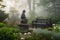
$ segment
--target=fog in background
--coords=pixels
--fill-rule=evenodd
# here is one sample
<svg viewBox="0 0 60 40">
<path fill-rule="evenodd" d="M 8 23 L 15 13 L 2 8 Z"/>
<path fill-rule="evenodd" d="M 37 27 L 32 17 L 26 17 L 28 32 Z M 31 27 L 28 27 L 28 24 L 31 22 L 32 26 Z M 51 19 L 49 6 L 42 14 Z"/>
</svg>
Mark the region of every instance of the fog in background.
<svg viewBox="0 0 60 40">
<path fill-rule="evenodd" d="M 13 20 L 13 21 L 16 21 L 17 20 L 17 21 L 20 20 L 21 16 L 23 10 L 26 10 L 26 13 L 25 14 L 28 19 L 32 19 L 36 17 L 49 17 L 49 16 L 51 17 L 52 16 L 54 15 L 54 11 L 55 9 L 54 9 L 54 5 L 53 4 L 54 4 L 54 0 L 53 1 L 51 0 L 51 1 L 50 0 L 3 0 L 3 3 L 2 4 L 4 4 L 6 7 L 3 9 L 7 13 L 9 14 L 9 19 L 10 21 Z M 52 1 L 52 2 L 51 1 Z"/>
<path fill-rule="evenodd" d="M 27 0 L 4 0 L 3 4 L 6 5 L 5 9 L 4 10 L 8 13 L 12 14 L 10 13 L 12 9 L 13 10 L 19 11 L 18 12 L 20 15 L 20 17 L 22 12 L 25 8 L 26 12 L 26 16 L 29 17 L 30 13 L 29 15 L 29 5 Z M 36 15 L 34 16 L 44 16 L 44 17 L 48 15 L 46 10 L 44 9 L 48 9 L 46 7 L 42 6 L 37 6 L 37 4 L 35 6 L 35 13 Z M 37 3 L 40 3 L 39 2 L 39 0 L 34 1 Z M 31 9 L 33 7 L 33 3 L 32 2 L 32 6 Z M 32 0 L 32 1 L 33 1 L 34 0 Z M 16 12 L 16 14 L 17 14 L 17 13 Z"/>
</svg>

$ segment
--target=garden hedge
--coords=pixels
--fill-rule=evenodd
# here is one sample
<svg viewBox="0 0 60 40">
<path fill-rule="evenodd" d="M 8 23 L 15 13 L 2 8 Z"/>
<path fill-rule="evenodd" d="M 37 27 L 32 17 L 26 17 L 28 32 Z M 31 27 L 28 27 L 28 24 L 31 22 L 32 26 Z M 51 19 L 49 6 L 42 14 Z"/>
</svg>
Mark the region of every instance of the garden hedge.
<svg viewBox="0 0 60 40">
<path fill-rule="evenodd" d="M 0 27 L 0 40 L 19 40 L 20 39 L 20 35 L 17 29 L 13 28 L 6 27 L 2 27 L 1 29 Z"/>
</svg>

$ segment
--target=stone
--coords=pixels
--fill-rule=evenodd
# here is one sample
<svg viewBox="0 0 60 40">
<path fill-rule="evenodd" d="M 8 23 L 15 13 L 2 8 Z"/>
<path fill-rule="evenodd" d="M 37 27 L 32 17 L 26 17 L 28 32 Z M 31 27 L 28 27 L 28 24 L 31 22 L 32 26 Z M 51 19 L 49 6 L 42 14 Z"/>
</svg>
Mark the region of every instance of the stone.
<svg viewBox="0 0 60 40">
<path fill-rule="evenodd" d="M 22 33 L 24 34 L 25 30 L 28 30 L 29 29 L 29 25 L 26 23 L 28 22 L 26 17 L 25 14 L 26 11 L 24 9 L 23 12 L 21 16 L 21 24 L 17 25 L 19 26 Z"/>
<path fill-rule="evenodd" d="M 25 12 L 27 11 L 23 10 L 23 12 L 21 16 L 21 23 L 23 24 L 27 24 L 27 19 L 25 15 Z"/>
</svg>

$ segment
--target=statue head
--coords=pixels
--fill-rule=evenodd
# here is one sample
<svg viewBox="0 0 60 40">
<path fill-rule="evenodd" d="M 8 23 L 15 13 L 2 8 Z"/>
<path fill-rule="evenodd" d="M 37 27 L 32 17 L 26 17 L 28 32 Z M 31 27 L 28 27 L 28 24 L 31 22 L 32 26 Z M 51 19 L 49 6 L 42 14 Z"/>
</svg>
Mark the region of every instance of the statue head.
<svg viewBox="0 0 60 40">
<path fill-rule="evenodd" d="M 23 10 L 23 14 L 24 13 L 27 11 Z"/>
</svg>

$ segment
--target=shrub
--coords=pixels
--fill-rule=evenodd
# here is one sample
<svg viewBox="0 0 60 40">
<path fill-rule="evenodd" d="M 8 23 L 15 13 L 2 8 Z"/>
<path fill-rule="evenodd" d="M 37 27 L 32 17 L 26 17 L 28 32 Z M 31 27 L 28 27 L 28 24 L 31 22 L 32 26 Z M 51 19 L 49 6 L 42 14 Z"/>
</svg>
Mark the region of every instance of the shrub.
<svg viewBox="0 0 60 40">
<path fill-rule="evenodd" d="M 55 33 L 53 34 L 54 40 L 60 40 L 60 33 Z"/>
<path fill-rule="evenodd" d="M 14 28 L 13 28 L 4 27 L 0 28 L 0 40 L 19 40 L 20 38 L 20 36 L 18 30 Z"/>
<path fill-rule="evenodd" d="M 46 30 L 42 29 L 44 30 L 41 29 L 39 33 L 36 35 L 40 35 L 40 40 L 54 40 L 52 39 L 53 35 L 53 32 L 51 31 Z M 37 31 L 38 33 L 38 30 Z"/>
<path fill-rule="evenodd" d="M 35 37 L 41 38 L 38 40 L 60 40 L 60 33 L 55 32 L 46 30 L 42 29 L 44 30 L 40 29 L 38 29 L 33 32 L 38 35 Z"/>
<path fill-rule="evenodd" d="M 39 35 L 33 34 L 32 34 L 28 36 L 24 39 L 27 40 L 40 40 L 40 39 Z"/>
<path fill-rule="evenodd" d="M 2 22 L 0 22 L 0 28 L 5 27 L 15 28 L 19 30 L 19 27 L 16 25 L 9 25 Z"/>
<path fill-rule="evenodd" d="M 8 26 L 6 24 L 2 23 L 0 23 L 0 28 Z"/>
</svg>

